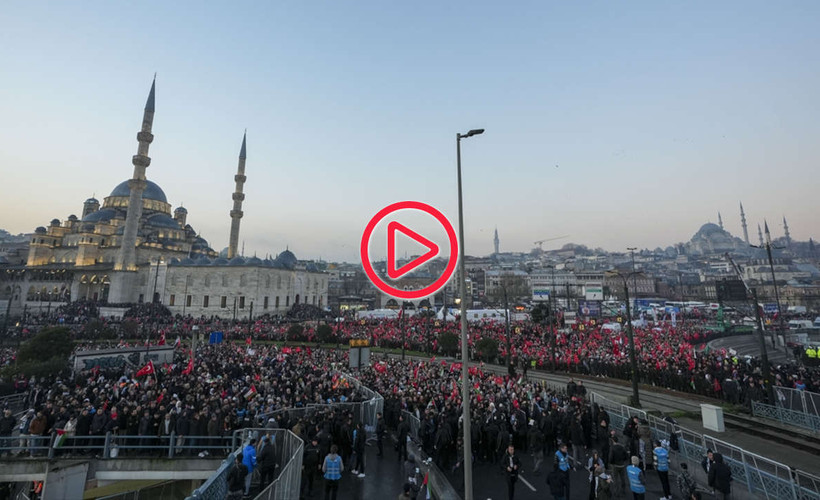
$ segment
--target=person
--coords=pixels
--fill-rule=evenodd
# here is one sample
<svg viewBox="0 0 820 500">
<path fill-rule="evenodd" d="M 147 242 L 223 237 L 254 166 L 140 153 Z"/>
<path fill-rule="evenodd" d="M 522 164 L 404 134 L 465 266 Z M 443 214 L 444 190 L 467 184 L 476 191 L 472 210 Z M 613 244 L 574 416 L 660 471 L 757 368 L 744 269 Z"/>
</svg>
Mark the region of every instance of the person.
<svg viewBox="0 0 820 500">
<path fill-rule="evenodd" d="M 359 478 L 365 478 L 365 455 L 366 433 L 361 422 L 358 422 L 353 431 L 352 444 L 354 463 L 352 473 Z"/>
<path fill-rule="evenodd" d="M 305 447 L 305 450 L 303 454 L 303 472 L 302 477 L 303 485 L 302 489 L 307 491 L 307 495 L 311 496 L 312 494 L 314 479 L 317 472 L 321 470 L 320 459 L 320 450 L 317 436 L 313 436 L 309 445 Z"/>
<path fill-rule="evenodd" d="M 268 436 L 263 436 L 258 457 L 259 462 L 260 480 L 260 489 L 264 489 L 274 478 L 275 466 L 275 450 L 273 444 Z"/>
<path fill-rule="evenodd" d="M 609 500 L 612 495 L 611 489 L 612 479 L 605 472 L 604 467 L 600 466 L 596 466 L 594 472 L 594 479 L 593 486 L 594 496 L 590 498 L 597 500 Z"/>
<path fill-rule="evenodd" d="M 238 500 L 243 497 L 245 486 L 245 478 L 248 474 L 248 470 L 243 461 L 243 457 L 240 455 L 236 455 L 235 464 L 227 476 L 227 481 L 228 493 L 227 500 Z"/>
<path fill-rule="evenodd" d="M 4 409 L 4 416 L 0 420 L 0 447 L 4 448 L 3 455 L 7 454 L 9 449 L 12 447 L 12 443 L 11 436 L 17 420 L 12 415 L 10 409 Z"/>
<path fill-rule="evenodd" d="M 709 484 L 713 486 L 716 492 L 720 492 L 720 495 L 716 495 L 717 498 L 730 499 L 731 489 L 732 473 L 728 465 L 724 463 L 723 455 L 719 453 L 714 453 L 714 463 L 709 473 Z"/>
<path fill-rule="evenodd" d="M 243 450 L 243 463 L 247 469 L 247 473 L 245 477 L 245 496 L 250 495 L 251 484 L 254 470 L 257 464 L 257 459 L 255 446 L 256 440 L 252 438 Z"/>
<path fill-rule="evenodd" d="M 604 467 L 604 461 L 601 459 L 597 450 L 592 450 L 592 456 L 589 457 L 586 468 L 589 472 L 588 481 L 589 479 L 590 487 L 588 498 L 591 500 L 596 497 L 598 479 L 595 477 L 595 472 L 599 467 L 602 471 Z"/>
<path fill-rule="evenodd" d="M 561 470 L 557 464 L 556 464 L 547 476 L 547 483 L 550 489 L 550 492 L 553 496 L 553 500 L 567 500 L 566 492 L 567 488 L 567 475 Z"/>
<path fill-rule="evenodd" d="M 514 500 L 515 484 L 517 481 L 521 462 L 519 458 L 515 453 L 515 448 L 513 444 L 508 444 L 507 451 L 503 463 L 508 486 L 508 500 Z"/>
<path fill-rule="evenodd" d="M 569 456 L 566 443 L 561 443 L 555 454 L 554 466 L 565 476 L 564 483 L 565 487 L 564 490 L 564 495 L 566 498 L 570 498 L 570 484 L 569 473 L 570 467 Z"/>
<path fill-rule="evenodd" d="M 629 459 L 629 455 L 623 444 L 621 444 L 615 435 L 610 438 L 611 441 L 609 463 L 611 467 L 613 483 L 612 486 L 613 494 L 620 497 L 625 491 L 627 482 L 626 469 L 627 463 Z"/>
<path fill-rule="evenodd" d="M 671 500 L 671 491 L 669 481 L 669 451 L 662 447 L 660 442 L 656 440 L 654 443 L 653 456 L 654 465 L 659 477 L 663 490 L 663 495 L 660 500 Z"/>
<path fill-rule="evenodd" d="M 409 483 L 405 483 L 402 489 L 402 493 L 399 494 L 398 499 L 399 500 L 411 500 L 411 496 L 410 494 L 411 490 L 411 486 Z"/>
<path fill-rule="evenodd" d="M 645 484 L 645 479 L 643 470 L 639 467 L 640 459 L 638 456 L 631 456 L 631 465 L 626 468 L 627 474 L 634 500 L 644 500 L 646 491 Z"/>
<path fill-rule="evenodd" d="M 707 449 L 706 455 L 701 462 L 701 466 L 706 474 L 708 475 L 711 467 L 714 463 L 714 454 L 711 449 Z"/>
<path fill-rule="evenodd" d="M 384 422 L 383 416 L 381 412 L 378 412 L 377 415 L 376 432 L 377 444 L 378 450 L 377 457 L 383 457 L 383 439 L 386 432 L 386 426 Z"/>
<path fill-rule="evenodd" d="M 410 430 L 410 426 L 403 415 L 399 415 L 399 424 L 397 430 L 398 441 L 396 447 L 398 454 L 398 459 L 399 463 L 408 458 L 407 449 L 407 440 Z"/>
<path fill-rule="evenodd" d="M 330 447 L 330 452 L 324 459 L 322 467 L 323 476 L 325 480 L 325 491 L 324 500 L 336 500 L 339 484 L 344 468 L 342 459 L 338 454 L 338 446 L 334 444 Z"/>
<path fill-rule="evenodd" d="M 687 463 L 683 462 L 679 465 L 681 470 L 677 478 L 677 483 L 683 499 L 691 499 L 692 495 L 696 490 L 696 483 L 689 472 Z"/>
</svg>

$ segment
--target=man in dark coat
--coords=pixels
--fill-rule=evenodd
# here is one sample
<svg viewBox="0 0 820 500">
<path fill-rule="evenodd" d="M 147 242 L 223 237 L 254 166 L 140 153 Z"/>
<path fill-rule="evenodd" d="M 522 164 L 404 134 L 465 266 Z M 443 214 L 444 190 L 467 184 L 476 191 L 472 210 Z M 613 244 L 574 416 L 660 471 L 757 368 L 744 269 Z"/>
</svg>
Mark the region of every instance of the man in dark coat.
<svg viewBox="0 0 820 500">
<path fill-rule="evenodd" d="M 260 489 L 264 489 L 274 478 L 275 466 L 275 452 L 274 445 L 267 436 L 263 436 L 259 453 L 257 457 L 260 470 Z"/>
<path fill-rule="evenodd" d="M 243 497 L 245 486 L 245 478 L 248 473 L 248 468 L 242 463 L 243 457 L 240 453 L 236 458 L 234 468 L 229 473 L 227 478 L 228 492 L 227 500 L 238 500 Z"/>
<path fill-rule="evenodd" d="M 302 491 L 306 488 L 308 497 L 312 495 L 313 484 L 316 474 L 321 470 L 321 466 L 320 462 L 322 457 L 321 450 L 319 445 L 318 436 L 314 436 L 309 444 L 305 448 L 303 455 Z"/>
<path fill-rule="evenodd" d="M 732 473 L 728 465 L 724 463 L 722 454 L 718 453 L 714 453 L 714 463 L 709 472 L 709 484 L 715 488 L 716 493 L 720 493 L 719 498 L 723 498 L 725 500 L 730 498 L 731 490 Z"/>
</svg>

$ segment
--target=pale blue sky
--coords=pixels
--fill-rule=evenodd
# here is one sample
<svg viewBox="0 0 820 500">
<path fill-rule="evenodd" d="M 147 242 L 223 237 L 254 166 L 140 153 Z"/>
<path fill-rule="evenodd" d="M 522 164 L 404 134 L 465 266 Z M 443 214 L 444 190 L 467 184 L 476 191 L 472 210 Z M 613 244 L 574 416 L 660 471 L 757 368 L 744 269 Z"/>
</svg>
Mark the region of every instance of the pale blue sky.
<svg viewBox="0 0 820 500">
<path fill-rule="evenodd" d="M 817 208 L 820 98 L 820 1 L 657 2 L 419 2 L 324 2 L 231 4 L 223 2 L 56 3 L 14 2 L 4 6 L 0 133 L 0 226 L 17 233 L 81 211 L 82 200 L 95 193 L 100 200 L 131 173 L 142 109 L 153 73 L 158 72 L 156 112 L 149 178 L 162 186 L 174 207 L 184 202 L 191 222 L 218 250 L 227 245 L 233 176 L 243 129 L 248 128 L 247 194 L 241 231 L 247 254 L 277 253 L 287 245 L 300 257 L 357 260 L 357 244 L 368 217 L 390 202 L 412 198 L 431 203 L 456 220 L 455 133 L 482 126 L 488 132 L 463 144 L 467 253 L 491 253 L 493 227 L 499 226 L 502 250 L 529 250 L 535 240 L 569 234 L 566 240 L 609 249 L 664 246 L 689 239 L 700 225 L 722 213 L 728 230 L 741 235 L 737 201 L 743 200 L 753 235 L 765 216 L 778 236 L 784 213 L 797 240 L 820 236 Z"/>
</svg>

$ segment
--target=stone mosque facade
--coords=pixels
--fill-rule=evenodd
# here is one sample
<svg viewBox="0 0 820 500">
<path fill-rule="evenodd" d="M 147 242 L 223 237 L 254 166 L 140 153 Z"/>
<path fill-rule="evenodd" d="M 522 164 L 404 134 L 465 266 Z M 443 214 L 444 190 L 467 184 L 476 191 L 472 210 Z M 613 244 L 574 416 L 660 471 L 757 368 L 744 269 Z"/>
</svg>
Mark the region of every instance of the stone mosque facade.
<svg viewBox="0 0 820 500">
<path fill-rule="evenodd" d="M 245 177 L 246 140 L 243 136 L 232 200 L 230 238 L 226 256 L 219 256 L 188 222 L 188 211 L 182 206 L 173 209 L 161 187 L 144 177 L 150 163 L 149 146 L 153 140 L 152 129 L 155 104 L 155 85 L 154 81 L 145 107 L 141 131 L 137 134 L 138 152 L 133 157 L 134 172 L 132 178 L 117 185 L 101 203 L 93 197 L 83 202 L 81 218 L 71 215 L 65 220 L 53 219 L 47 227 L 38 227 L 31 236 L 26 265 L 7 266 L 0 271 L 0 291 L 11 303 L 12 314 L 23 307 L 23 303 L 61 302 L 85 300 L 111 304 L 162 303 L 174 313 L 227 317 L 242 317 L 286 313 L 293 305 L 305 303 L 323 307 L 327 305 L 328 275 L 320 271 L 315 264 L 301 262 L 287 249 L 273 259 L 245 258 L 237 253 Z"/>
</svg>

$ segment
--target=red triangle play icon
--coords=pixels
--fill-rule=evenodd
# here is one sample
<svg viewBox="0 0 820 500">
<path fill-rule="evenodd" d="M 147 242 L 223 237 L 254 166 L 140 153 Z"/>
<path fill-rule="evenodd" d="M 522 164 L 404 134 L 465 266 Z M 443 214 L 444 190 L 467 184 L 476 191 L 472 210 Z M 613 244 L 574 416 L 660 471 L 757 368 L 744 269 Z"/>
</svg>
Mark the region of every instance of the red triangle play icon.
<svg viewBox="0 0 820 500">
<path fill-rule="evenodd" d="M 392 279 L 397 279 L 434 258 L 439 254 L 439 246 L 428 239 L 422 236 L 396 221 L 390 221 L 387 227 L 387 274 Z M 404 265 L 398 268 L 396 266 L 397 261 L 396 248 L 396 234 L 397 230 L 416 242 L 428 248 L 427 252 Z"/>
</svg>

